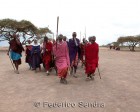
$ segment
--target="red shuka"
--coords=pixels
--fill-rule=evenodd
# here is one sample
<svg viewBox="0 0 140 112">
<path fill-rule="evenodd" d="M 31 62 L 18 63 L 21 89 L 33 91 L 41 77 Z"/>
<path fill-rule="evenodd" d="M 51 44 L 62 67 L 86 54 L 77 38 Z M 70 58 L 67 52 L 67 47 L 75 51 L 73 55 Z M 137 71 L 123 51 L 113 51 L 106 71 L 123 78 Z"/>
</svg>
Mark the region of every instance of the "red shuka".
<svg viewBox="0 0 140 112">
<path fill-rule="evenodd" d="M 98 68 L 98 64 L 99 56 L 98 58 L 99 47 L 97 43 L 96 42 L 92 44 L 87 44 L 85 47 L 85 63 L 86 61 L 85 68 L 85 73 L 90 74 L 90 73 L 94 73 L 96 69 L 97 66 Z"/>
<path fill-rule="evenodd" d="M 50 63 L 52 59 L 52 46 L 53 46 L 51 42 L 45 43 L 44 41 L 43 45 L 43 49 L 44 51 L 43 55 L 42 59 L 43 57 L 43 62 L 45 65 L 46 70 L 49 70 L 50 68 Z"/>
<path fill-rule="evenodd" d="M 84 62 L 85 50 L 85 45 L 86 44 L 82 43 L 80 45 L 81 54 L 80 52 L 80 59 L 83 63 Z"/>
</svg>

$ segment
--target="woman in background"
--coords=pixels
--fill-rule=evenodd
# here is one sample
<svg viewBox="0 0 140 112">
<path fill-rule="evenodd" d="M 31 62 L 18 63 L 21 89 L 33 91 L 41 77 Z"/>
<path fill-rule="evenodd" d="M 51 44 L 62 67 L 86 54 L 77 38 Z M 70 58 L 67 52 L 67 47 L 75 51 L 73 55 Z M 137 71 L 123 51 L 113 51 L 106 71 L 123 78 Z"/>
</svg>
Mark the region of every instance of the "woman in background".
<svg viewBox="0 0 140 112">
<path fill-rule="evenodd" d="M 42 61 L 41 60 L 41 51 L 40 46 L 37 41 L 35 38 L 34 43 L 32 47 L 31 54 L 32 61 L 32 65 L 33 71 L 34 69 L 36 73 L 37 71 L 37 69 L 38 67 L 40 72 L 41 70 L 41 66 L 40 65 Z"/>
<path fill-rule="evenodd" d="M 26 44 L 26 49 L 25 53 L 26 59 L 25 57 L 25 62 L 28 63 L 30 68 L 28 69 L 32 69 L 32 64 L 31 66 L 32 62 L 31 53 L 32 47 L 31 42 L 32 41 L 28 40 L 28 44 Z"/>
</svg>

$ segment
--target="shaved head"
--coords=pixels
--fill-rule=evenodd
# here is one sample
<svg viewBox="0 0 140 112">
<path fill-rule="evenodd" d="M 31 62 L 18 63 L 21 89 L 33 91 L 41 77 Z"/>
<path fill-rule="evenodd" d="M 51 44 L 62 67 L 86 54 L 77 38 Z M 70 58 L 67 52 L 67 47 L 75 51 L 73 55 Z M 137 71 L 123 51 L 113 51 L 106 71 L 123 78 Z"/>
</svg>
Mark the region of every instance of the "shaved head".
<svg viewBox="0 0 140 112">
<path fill-rule="evenodd" d="M 67 37 L 65 36 L 63 36 L 63 40 L 66 41 L 67 39 Z"/>
<path fill-rule="evenodd" d="M 94 36 L 92 36 L 91 39 L 91 41 L 96 41 L 96 37 Z"/>
<path fill-rule="evenodd" d="M 46 35 L 44 38 L 44 41 L 48 42 L 48 37 Z"/>
<path fill-rule="evenodd" d="M 63 39 L 63 35 L 61 33 L 58 37 L 58 40 L 62 40 Z"/>
<path fill-rule="evenodd" d="M 73 32 L 72 35 L 74 37 L 78 36 L 77 35 L 76 32 Z"/>
<path fill-rule="evenodd" d="M 96 37 L 95 36 L 91 36 L 90 38 L 89 36 L 89 42 L 94 43 L 96 41 Z"/>
</svg>

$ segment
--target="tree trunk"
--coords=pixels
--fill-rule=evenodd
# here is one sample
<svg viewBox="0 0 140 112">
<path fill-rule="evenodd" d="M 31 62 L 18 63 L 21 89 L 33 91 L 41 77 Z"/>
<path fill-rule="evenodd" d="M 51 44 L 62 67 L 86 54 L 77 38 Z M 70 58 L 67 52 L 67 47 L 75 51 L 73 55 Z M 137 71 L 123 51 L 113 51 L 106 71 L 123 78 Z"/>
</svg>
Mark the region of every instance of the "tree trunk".
<svg viewBox="0 0 140 112">
<path fill-rule="evenodd" d="M 131 52 L 131 46 L 129 44 L 129 49 Z"/>
<path fill-rule="evenodd" d="M 135 48 L 134 50 L 135 46 L 132 46 L 132 47 L 131 51 L 135 51 Z"/>
</svg>

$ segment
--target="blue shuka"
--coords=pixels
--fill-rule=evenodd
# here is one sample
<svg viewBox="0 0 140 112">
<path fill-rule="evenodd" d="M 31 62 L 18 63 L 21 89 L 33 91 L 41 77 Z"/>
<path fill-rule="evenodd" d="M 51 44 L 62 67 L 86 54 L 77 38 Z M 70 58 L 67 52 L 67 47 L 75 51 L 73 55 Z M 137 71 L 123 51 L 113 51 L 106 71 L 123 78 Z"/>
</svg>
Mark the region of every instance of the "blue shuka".
<svg viewBox="0 0 140 112">
<path fill-rule="evenodd" d="M 15 61 L 20 59 L 22 57 L 21 54 L 15 52 L 11 50 L 10 52 L 10 56 L 12 60 L 16 60 Z"/>
</svg>

